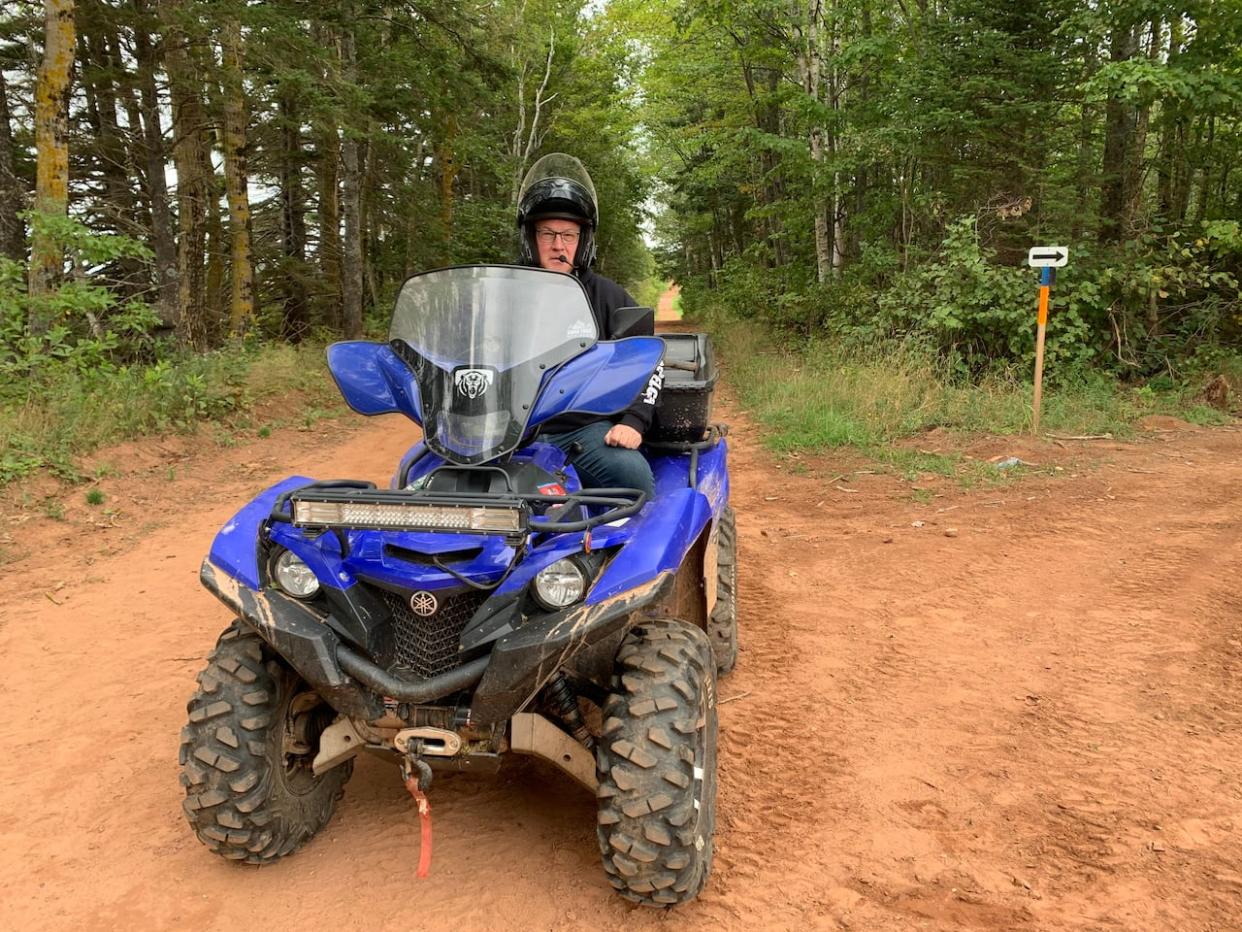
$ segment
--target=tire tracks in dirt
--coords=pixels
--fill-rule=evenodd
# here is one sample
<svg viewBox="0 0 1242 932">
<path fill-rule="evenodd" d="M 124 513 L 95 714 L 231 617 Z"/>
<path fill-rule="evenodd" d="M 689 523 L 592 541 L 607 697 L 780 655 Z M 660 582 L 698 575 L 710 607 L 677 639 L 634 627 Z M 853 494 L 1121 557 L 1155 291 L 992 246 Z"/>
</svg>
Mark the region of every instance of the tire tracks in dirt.
<svg viewBox="0 0 1242 932">
<path fill-rule="evenodd" d="M 194 675 L 228 617 L 197 583 L 197 566 L 217 527 L 254 491 L 289 473 L 384 479 L 411 434 L 400 420 L 277 432 L 270 441 L 196 452 L 174 440 L 138 446 L 106 488 L 120 525 L 100 527 L 81 509 L 62 524 L 34 521 L 11 527 L 31 556 L 0 577 L 0 703 L 0 891 L 10 926 L 23 929 L 236 928 L 239 924 L 360 928 L 647 929 L 673 921 L 690 928 L 1232 929 L 1242 914 L 1242 814 L 1240 524 L 1242 433 L 1205 431 L 1110 450 L 1066 479 L 1032 477 L 998 491 L 951 490 L 933 505 L 918 504 L 895 476 L 855 476 L 844 493 L 830 461 L 801 475 L 762 451 L 726 391 L 720 414 L 732 423 L 731 464 L 739 533 L 742 651 L 736 671 L 722 682 L 719 824 L 716 870 L 703 897 L 671 916 L 634 909 L 612 895 L 597 861 L 593 801 L 540 763 L 515 759 L 497 777 L 439 776 L 431 794 L 438 834 L 431 879 L 416 882 L 417 825 L 395 771 L 364 757 L 329 828 L 293 858 L 257 871 L 215 859 L 193 839 L 181 816 L 175 749 Z"/>
</svg>

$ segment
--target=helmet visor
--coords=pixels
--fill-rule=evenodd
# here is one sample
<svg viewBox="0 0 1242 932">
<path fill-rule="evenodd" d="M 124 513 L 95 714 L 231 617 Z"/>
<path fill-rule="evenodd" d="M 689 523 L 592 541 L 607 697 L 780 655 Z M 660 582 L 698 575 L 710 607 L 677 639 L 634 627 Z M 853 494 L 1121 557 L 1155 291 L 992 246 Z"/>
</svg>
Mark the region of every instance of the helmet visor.
<svg viewBox="0 0 1242 932">
<path fill-rule="evenodd" d="M 577 158 L 563 153 L 552 153 L 541 158 L 529 169 L 523 181 L 517 202 L 522 203 L 532 187 L 542 181 L 550 179 L 563 179 L 571 181 L 583 187 L 590 198 L 592 205 L 597 205 L 598 201 L 595 189 L 588 172 Z"/>
</svg>

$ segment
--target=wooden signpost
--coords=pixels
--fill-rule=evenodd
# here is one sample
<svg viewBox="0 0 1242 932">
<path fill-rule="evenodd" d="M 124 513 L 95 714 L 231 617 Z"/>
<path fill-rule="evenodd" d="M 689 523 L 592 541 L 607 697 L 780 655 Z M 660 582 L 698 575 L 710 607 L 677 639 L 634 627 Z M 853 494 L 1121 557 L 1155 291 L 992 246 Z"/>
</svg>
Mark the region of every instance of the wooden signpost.
<svg viewBox="0 0 1242 932">
<path fill-rule="evenodd" d="M 1055 269 L 1066 266 L 1068 259 L 1068 248 L 1058 246 L 1032 247 L 1028 256 L 1028 265 L 1041 270 L 1038 307 L 1036 355 L 1034 379 L 1033 423 L 1032 433 L 1038 435 L 1041 412 L 1044 353 L 1050 289 L 1055 281 Z"/>
</svg>

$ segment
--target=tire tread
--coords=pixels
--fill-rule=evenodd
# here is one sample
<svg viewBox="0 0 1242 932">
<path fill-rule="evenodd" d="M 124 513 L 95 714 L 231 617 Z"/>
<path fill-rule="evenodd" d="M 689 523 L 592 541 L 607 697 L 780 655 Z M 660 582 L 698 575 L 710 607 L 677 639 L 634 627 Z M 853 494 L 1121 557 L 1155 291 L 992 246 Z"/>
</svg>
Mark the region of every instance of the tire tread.
<svg viewBox="0 0 1242 932">
<path fill-rule="evenodd" d="M 597 833 L 604 865 L 611 884 L 629 901 L 662 908 L 691 900 L 703 889 L 710 871 L 714 822 L 715 768 L 715 657 L 707 634 L 676 620 L 651 620 L 636 625 L 617 653 L 617 670 L 603 711 L 605 739 L 596 747 L 599 782 Z M 707 776 L 695 781 L 696 748 L 703 757 L 698 762 Z"/>
<path fill-rule="evenodd" d="M 223 632 L 197 680 L 198 688 L 188 704 L 188 724 L 182 729 L 179 759 L 182 766 L 180 781 L 186 793 L 182 811 L 201 842 L 226 859 L 262 865 L 299 848 L 328 822 L 352 770 L 352 762 L 347 762 L 323 775 L 306 795 L 295 796 L 279 788 L 273 772 L 271 729 L 281 723 L 279 702 L 291 687 L 281 685 L 281 664 L 267 658 L 268 651 L 260 638 L 237 621 Z"/>
</svg>

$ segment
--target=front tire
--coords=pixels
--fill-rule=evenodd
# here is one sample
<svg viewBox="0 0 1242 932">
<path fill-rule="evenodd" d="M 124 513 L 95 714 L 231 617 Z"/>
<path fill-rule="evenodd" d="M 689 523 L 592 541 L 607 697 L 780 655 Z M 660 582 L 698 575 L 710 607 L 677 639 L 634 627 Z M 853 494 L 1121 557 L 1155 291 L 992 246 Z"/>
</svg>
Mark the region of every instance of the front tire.
<svg viewBox="0 0 1242 932">
<path fill-rule="evenodd" d="M 352 760 L 316 777 L 310 769 L 321 731 L 335 715 L 256 634 L 237 620 L 221 636 L 198 678 L 199 688 L 188 704 L 189 722 L 182 731 L 180 753 L 185 815 L 200 841 L 223 858 L 255 864 L 269 863 L 299 848 L 328 822 L 352 772 Z"/>
<path fill-rule="evenodd" d="M 597 748 L 598 792 L 598 840 L 609 881 L 625 899 L 648 906 L 671 906 L 692 900 L 705 886 L 711 868 L 715 814 L 717 722 L 715 683 L 715 660 L 709 639 L 701 630 L 679 621 L 643 621 L 631 631 L 618 652 L 611 691 L 604 705 L 602 735 Z"/>
</svg>

